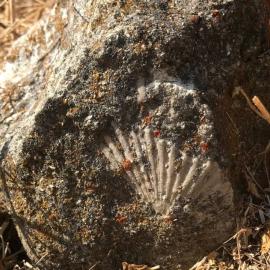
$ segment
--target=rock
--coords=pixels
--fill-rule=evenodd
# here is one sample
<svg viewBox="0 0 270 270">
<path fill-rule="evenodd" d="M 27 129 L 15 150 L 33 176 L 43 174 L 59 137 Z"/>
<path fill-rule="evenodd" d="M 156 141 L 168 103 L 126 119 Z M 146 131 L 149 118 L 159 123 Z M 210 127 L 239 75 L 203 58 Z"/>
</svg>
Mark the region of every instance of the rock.
<svg viewBox="0 0 270 270">
<path fill-rule="evenodd" d="M 262 30 L 265 25 L 265 18 L 257 15 L 265 9 L 263 3 L 248 3 L 242 1 L 222 0 L 203 3 L 199 0 L 189 1 L 86 1 L 73 1 L 60 3 L 24 36 L 16 42 L 0 75 L 0 135 L 3 187 L 9 211 L 13 215 L 18 231 L 29 257 L 43 269 L 103 269 L 119 269 L 124 261 L 150 265 L 159 265 L 164 269 L 186 269 L 231 236 L 235 227 L 233 191 L 231 183 L 234 179 L 232 147 L 236 135 L 227 138 L 226 126 L 228 122 L 222 113 L 226 110 L 226 104 L 220 109 L 221 101 L 233 87 L 238 78 L 239 69 L 246 60 L 258 54 L 263 49 Z M 195 23 L 190 18 L 194 15 L 199 16 Z"/>
</svg>

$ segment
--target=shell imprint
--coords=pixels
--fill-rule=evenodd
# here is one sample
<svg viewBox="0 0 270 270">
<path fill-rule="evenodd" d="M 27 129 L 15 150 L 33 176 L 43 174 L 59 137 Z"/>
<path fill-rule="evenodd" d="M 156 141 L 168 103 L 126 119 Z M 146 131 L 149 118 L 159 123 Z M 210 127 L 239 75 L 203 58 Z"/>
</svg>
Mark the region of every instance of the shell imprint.
<svg viewBox="0 0 270 270">
<path fill-rule="evenodd" d="M 128 137 L 117 127 L 113 125 L 115 132 L 115 140 L 108 136 L 104 137 L 105 143 L 102 147 L 102 152 L 109 161 L 113 169 L 123 168 L 127 179 L 133 183 L 142 200 L 152 204 L 156 212 L 163 215 L 167 215 L 173 206 L 176 198 L 179 195 L 193 200 L 199 198 L 207 198 L 212 194 L 218 192 L 225 194 L 230 191 L 231 185 L 224 178 L 222 171 L 216 162 L 208 160 L 199 156 L 194 158 L 183 152 L 181 158 L 176 158 L 177 150 L 173 144 L 162 139 L 154 137 L 150 128 L 146 128 L 136 133 L 133 130 Z"/>
</svg>

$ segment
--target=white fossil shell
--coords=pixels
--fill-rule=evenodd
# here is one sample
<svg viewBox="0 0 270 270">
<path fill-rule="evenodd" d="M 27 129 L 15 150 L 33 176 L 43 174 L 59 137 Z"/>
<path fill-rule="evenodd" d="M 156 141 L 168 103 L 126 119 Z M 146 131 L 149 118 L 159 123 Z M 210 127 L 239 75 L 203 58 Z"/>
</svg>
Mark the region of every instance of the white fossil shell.
<svg viewBox="0 0 270 270">
<path fill-rule="evenodd" d="M 146 128 L 137 133 L 133 131 L 127 137 L 118 127 L 114 126 L 115 134 L 114 139 L 108 136 L 104 138 L 106 143 L 102 147 L 102 151 L 114 169 L 122 167 L 124 161 L 129 162 L 130 168 L 125 169 L 125 175 L 134 185 L 142 200 L 152 204 L 156 212 L 163 215 L 167 215 L 174 204 L 177 196 L 181 196 L 194 199 L 208 197 L 212 194 L 218 192 L 222 194 L 231 193 L 231 186 L 229 182 L 225 181 L 222 171 L 216 162 L 208 160 L 202 157 L 192 157 L 185 153 L 182 153 L 181 157 L 176 158 L 177 154 L 177 148 L 172 144 L 162 139 L 154 137 L 150 128 Z"/>
</svg>

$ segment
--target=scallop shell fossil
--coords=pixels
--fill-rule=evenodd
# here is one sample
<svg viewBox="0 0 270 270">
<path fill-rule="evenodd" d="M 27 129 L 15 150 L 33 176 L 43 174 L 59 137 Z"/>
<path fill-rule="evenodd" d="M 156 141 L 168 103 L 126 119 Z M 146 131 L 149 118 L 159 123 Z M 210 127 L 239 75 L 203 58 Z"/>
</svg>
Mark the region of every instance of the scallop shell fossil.
<svg viewBox="0 0 270 270">
<path fill-rule="evenodd" d="M 139 132 L 132 131 L 128 137 L 119 127 L 113 125 L 115 133 L 114 139 L 108 136 L 104 137 L 105 143 L 102 147 L 102 152 L 109 161 L 113 169 L 118 169 L 122 167 L 124 169 L 126 178 L 133 183 L 142 200 L 151 204 L 156 212 L 164 216 L 168 215 L 174 205 L 178 195 L 187 198 L 192 198 L 193 200 L 207 198 L 215 193 L 227 194 L 231 194 L 231 186 L 229 182 L 224 180 L 223 172 L 215 161 L 208 160 L 203 156 L 192 157 L 183 151 L 181 157 L 177 158 L 177 149 L 173 144 L 166 140 L 155 137 L 151 129 L 147 127 Z"/>
</svg>

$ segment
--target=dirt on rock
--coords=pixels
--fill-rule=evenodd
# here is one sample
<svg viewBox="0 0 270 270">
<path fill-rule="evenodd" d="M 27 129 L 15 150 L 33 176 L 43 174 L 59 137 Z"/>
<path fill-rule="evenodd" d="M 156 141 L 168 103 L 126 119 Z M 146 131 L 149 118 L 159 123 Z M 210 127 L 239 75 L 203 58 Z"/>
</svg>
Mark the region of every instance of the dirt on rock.
<svg viewBox="0 0 270 270">
<path fill-rule="evenodd" d="M 242 95 L 235 95 L 235 87 L 242 87 L 250 97 L 256 94 L 266 104 L 270 104 L 269 85 L 270 77 L 268 44 L 266 22 L 269 15 L 264 3 L 257 1 L 224 0 L 214 1 L 64 1 L 55 6 L 51 14 L 15 43 L 18 53 L 14 60 L 8 62 L 0 74 L 0 130 L 1 162 L 4 173 L 3 188 L 7 201 L 6 206 L 13 217 L 20 237 L 29 257 L 43 269 L 88 269 L 94 265 L 96 269 L 119 269 L 123 260 L 140 264 L 161 265 L 163 270 L 186 269 L 229 237 L 236 227 L 234 206 L 241 203 L 241 193 L 244 188 L 243 171 L 244 166 L 256 166 L 258 176 L 265 174 L 265 167 L 260 156 L 253 156 L 253 152 L 263 151 L 269 140 L 269 126 L 251 111 Z M 134 165 L 139 166 L 139 161 L 122 160 L 126 163 L 118 170 L 112 169 L 111 159 L 106 157 L 102 151 L 106 140 L 117 160 L 118 151 L 125 153 L 125 143 L 136 153 L 136 143 L 125 142 L 124 137 L 133 132 L 137 134 L 149 127 L 154 141 L 165 140 L 167 148 L 174 146 L 177 150 L 174 160 L 181 168 L 185 152 L 201 165 L 194 165 L 192 184 L 188 184 L 187 196 L 179 185 L 178 196 L 169 215 L 164 218 L 141 196 L 128 173 Z M 154 175 L 150 158 L 146 153 L 152 149 L 146 144 L 141 160 L 147 171 Z M 199 181 L 208 161 L 215 178 L 211 174 Z M 196 185 L 210 193 L 192 198 Z M 169 149 L 164 162 L 170 166 Z M 158 149 L 153 147 L 155 155 L 159 157 Z"/>
</svg>

